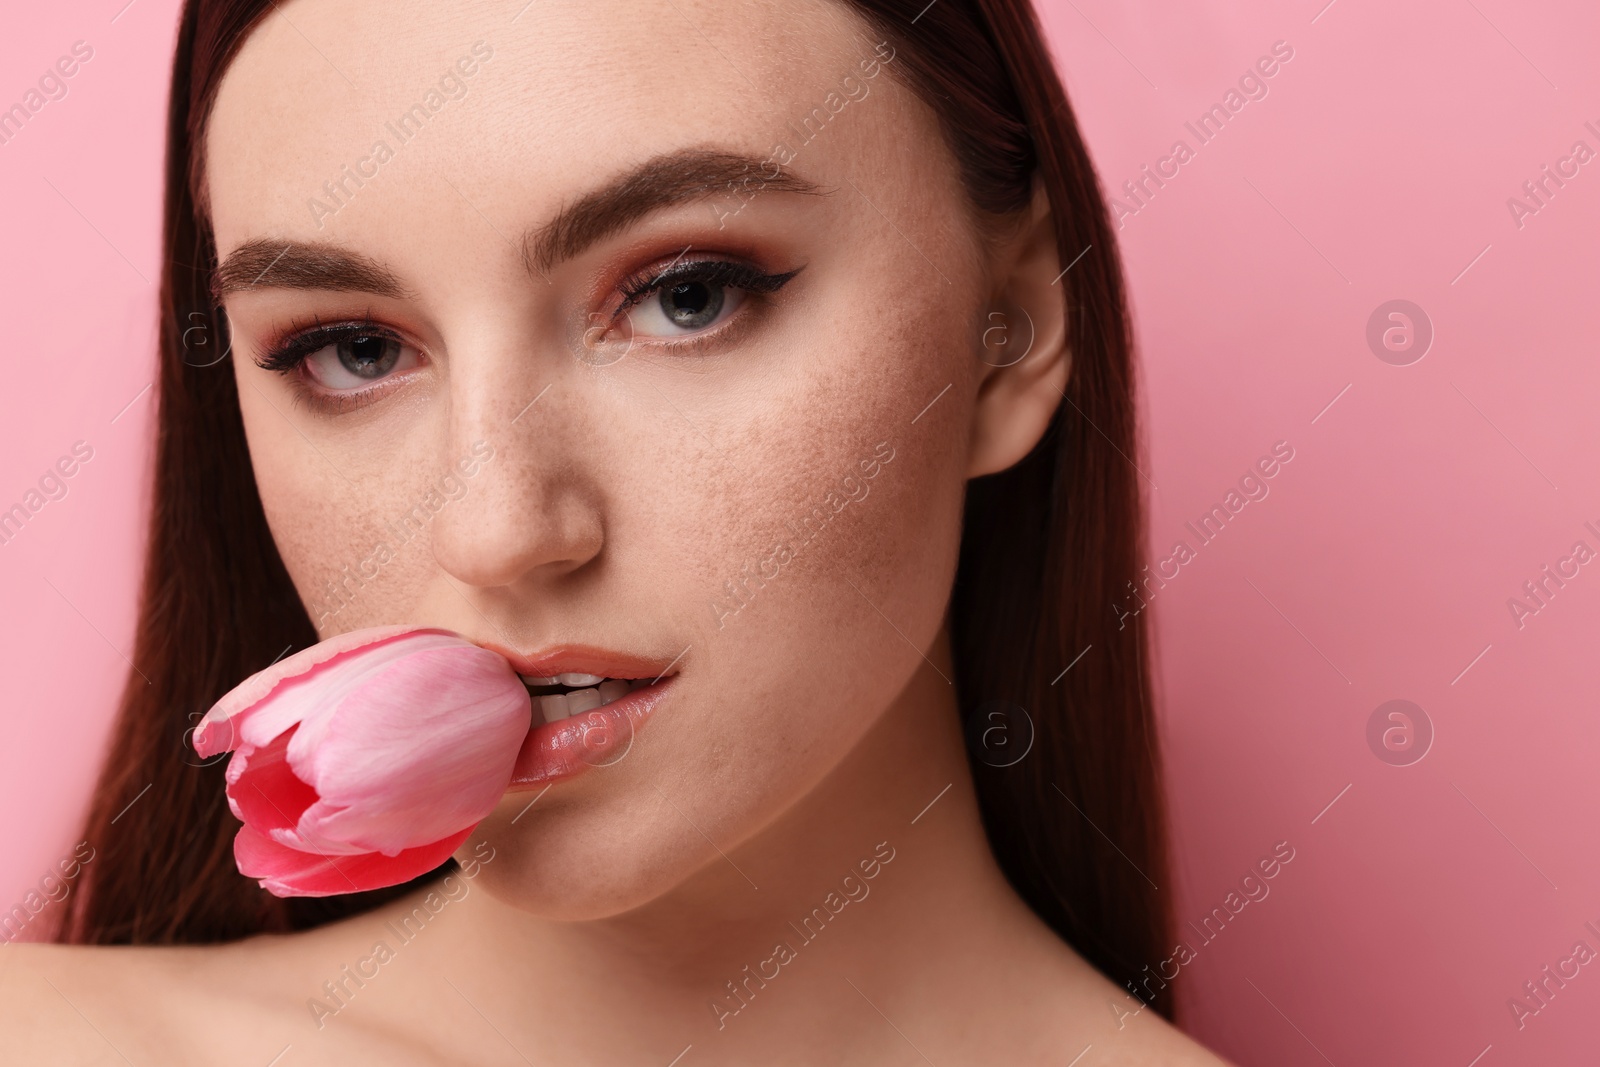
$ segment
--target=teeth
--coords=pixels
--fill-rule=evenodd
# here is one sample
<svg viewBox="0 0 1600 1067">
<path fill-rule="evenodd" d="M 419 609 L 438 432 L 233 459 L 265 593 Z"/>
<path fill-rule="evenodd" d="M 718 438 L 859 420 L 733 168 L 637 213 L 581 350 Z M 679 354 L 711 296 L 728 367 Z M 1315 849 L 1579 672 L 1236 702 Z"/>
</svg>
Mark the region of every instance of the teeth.
<svg viewBox="0 0 1600 1067">
<path fill-rule="evenodd" d="M 597 689 L 593 688 L 585 688 L 572 691 L 566 694 L 567 707 L 570 715 L 576 715 L 601 706 L 603 702 Z"/>
<path fill-rule="evenodd" d="M 525 684 L 533 686 L 545 686 L 557 684 L 555 677 L 541 677 L 522 675 L 518 676 Z"/>
<path fill-rule="evenodd" d="M 566 695 L 561 694 L 539 696 L 538 700 L 539 710 L 546 723 L 558 721 L 567 717 L 570 713 Z"/>
<path fill-rule="evenodd" d="M 640 688 L 651 684 L 651 679 L 610 679 L 601 681 L 597 687 L 586 687 L 562 694 L 542 695 L 536 698 L 538 711 L 546 723 L 555 722 L 611 703 Z M 564 674 L 547 680 L 522 676 L 527 684 L 574 684 L 567 679 L 593 679 L 596 675 Z"/>
<path fill-rule="evenodd" d="M 604 681 L 604 677 L 589 674 L 575 673 L 563 673 L 556 676 L 556 683 L 569 686 L 594 686 Z"/>
</svg>

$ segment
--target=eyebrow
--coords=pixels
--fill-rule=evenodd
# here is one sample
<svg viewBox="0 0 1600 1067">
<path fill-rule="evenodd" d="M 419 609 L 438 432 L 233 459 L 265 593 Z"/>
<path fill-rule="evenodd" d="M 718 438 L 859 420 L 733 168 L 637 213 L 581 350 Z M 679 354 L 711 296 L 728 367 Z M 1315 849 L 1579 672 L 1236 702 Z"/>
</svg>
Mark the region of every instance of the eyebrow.
<svg viewBox="0 0 1600 1067">
<path fill-rule="evenodd" d="M 551 221 L 527 231 L 519 242 L 523 263 L 530 272 L 543 273 L 659 209 L 724 193 L 746 203 L 751 195 L 768 191 L 824 196 L 832 191 L 778 166 L 776 176 L 767 176 L 768 162 L 737 153 L 693 147 L 655 156 L 560 209 Z M 213 273 L 211 288 L 216 300 L 229 293 L 262 287 L 357 292 L 402 299 L 411 295 L 395 274 L 376 260 L 332 243 L 255 238 L 232 250 Z"/>
<path fill-rule="evenodd" d="M 371 258 L 326 242 L 289 242 L 256 237 L 233 250 L 216 269 L 210 282 L 213 299 L 219 300 L 228 293 L 263 287 L 274 288 L 362 292 L 400 299 L 410 295 L 394 273 Z"/>
<path fill-rule="evenodd" d="M 720 191 L 739 197 L 754 179 L 756 192 L 773 191 L 825 196 L 828 191 L 801 176 L 778 167 L 778 175 L 768 178 L 764 172 L 768 162 L 740 154 L 706 149 L 687 149 L 654 157 L 560 210 L 549 223 L 523 237 L 523 261 L 530 270 L 543 272 L 657 210 L 680 203 L 707 198 Z"/>
</svg>

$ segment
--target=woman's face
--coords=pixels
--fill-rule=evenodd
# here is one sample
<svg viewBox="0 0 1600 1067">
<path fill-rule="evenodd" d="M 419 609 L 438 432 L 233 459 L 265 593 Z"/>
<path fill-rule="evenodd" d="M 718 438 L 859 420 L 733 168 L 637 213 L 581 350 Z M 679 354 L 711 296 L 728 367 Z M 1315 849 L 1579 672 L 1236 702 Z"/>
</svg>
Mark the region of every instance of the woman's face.
<svg viewBox="0 0 1600 1067">
<path fill-rule="evenodd" d="M 262 503 L 284 562 L 322 636 L 386 623 L 445 626 L 510 654 L 586 645 L 671 668 L 665 694 L 623 758 L 558 782 L 523 815 L 535 792 L 512 792 L 480 829 L 499 854 L 481 883 L 541 915 L 595 917 L 637 906 L 687 878 L 751 835 L 818 785 L 894 700 L 938 638 L 954 573 L 988 306 L 989 273 L 933 113 L 896 79 L 894 53 L 844 7 L 822 0 L 548 0 L 460 6 L 386 0 L 293 0 L 265 18 L 229 68 L 209 125 L 205 164 L 242 414 Z M 276 352 L 287 371 L 258 367 Z"/>
</svg>

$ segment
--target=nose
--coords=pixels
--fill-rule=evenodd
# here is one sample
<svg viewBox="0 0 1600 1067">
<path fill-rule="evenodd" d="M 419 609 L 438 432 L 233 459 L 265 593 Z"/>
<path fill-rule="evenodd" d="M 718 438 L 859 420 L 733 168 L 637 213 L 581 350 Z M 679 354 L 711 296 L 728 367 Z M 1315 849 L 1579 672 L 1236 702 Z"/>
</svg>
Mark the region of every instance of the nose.
<svg viewBox="0 0 1600 1067">
<path fill-rule="evenodd" d="M 479 457 L 476 473 L 464 479 L 466 490 L 436 518 L 431 549 L 440 567 L 449 576 L 471 587 L 489 588 L 550 581 L 579 570 L 600 556 L 606 538 L 600 479 L 585 460 L 584 442 L 594 436 L 570 382 L 549 362 L 531 360 L 524 354 L 521 359 L 458 358 L 451 367 L 449 447 L 445 457 L 461 473 L 463 457 Z"/>
</svg>

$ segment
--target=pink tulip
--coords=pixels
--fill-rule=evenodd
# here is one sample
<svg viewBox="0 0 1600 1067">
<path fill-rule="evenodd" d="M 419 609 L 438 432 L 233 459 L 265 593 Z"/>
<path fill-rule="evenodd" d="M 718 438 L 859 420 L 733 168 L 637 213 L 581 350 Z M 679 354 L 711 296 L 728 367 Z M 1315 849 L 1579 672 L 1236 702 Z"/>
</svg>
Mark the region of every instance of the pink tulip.
<svg viewBox="0 0 1600 1067">
<path fill-rule="evenodd" d="M 193 733 L 193 745 L 202 758 L 233 751 L 226 775 L 229 809 L 244 823 L 234 841 L 238 870 L 278 897 L 331 895 L 393 886 L 444 863 L 503 796 L 532 719 L 531 698 L 506 659 L 447 630 L 395 626 L 344 633 L 304 650 L 246 679 L 213 706 Z"/>
</svg>

